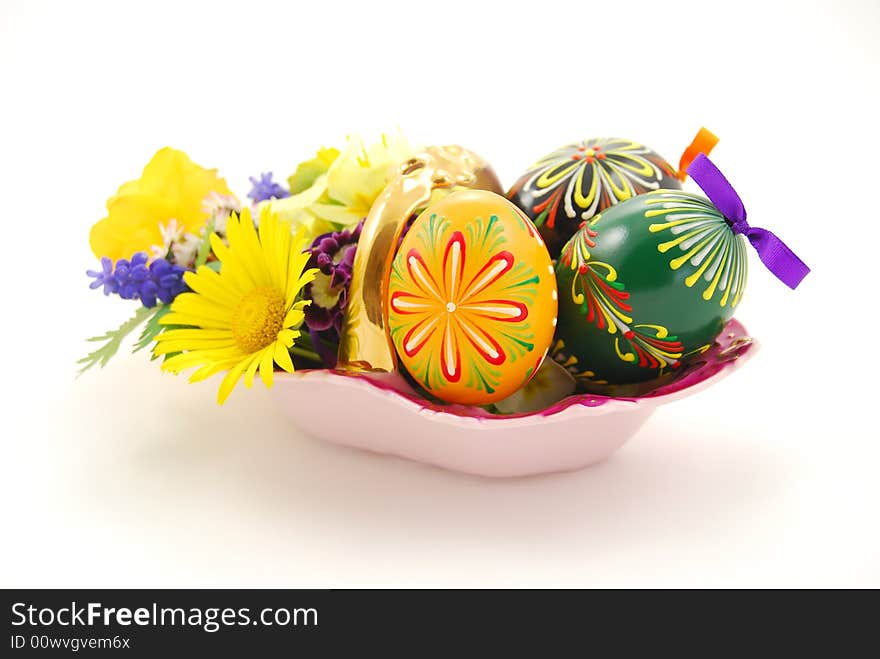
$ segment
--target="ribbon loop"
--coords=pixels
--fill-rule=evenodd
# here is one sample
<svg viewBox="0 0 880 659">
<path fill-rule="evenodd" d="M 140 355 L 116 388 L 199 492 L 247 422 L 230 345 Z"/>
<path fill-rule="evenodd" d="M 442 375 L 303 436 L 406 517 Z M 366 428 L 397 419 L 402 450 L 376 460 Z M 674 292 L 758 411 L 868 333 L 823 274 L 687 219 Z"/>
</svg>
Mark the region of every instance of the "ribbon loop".
<svg viewBox="0 0 880 659">
<path fill-rule="evenodd" d="M 733 232 L 744 235 L 755 249 L 764 265 L 779 279 L 792 289 L 796 288 L 811 270 L 785 243 L 769 230 L 749 226 L 746 211 L 742 201 L 736 191 L 720 171 L 705 154 L 701 153 L 693 161 L 686 171 L 709 198 L 716 207 L 728 221 Z"/>
<path fill-rule="evenodd" d="M 709 130 L 702 126 L 689 146 L 684 151 L 680 159 L 677 175 L 679 181 L 684 182 L 688 174 L 688 168 L 695 158 L 700 154 L 709 155 L 720 139 Z"/>
</svg>

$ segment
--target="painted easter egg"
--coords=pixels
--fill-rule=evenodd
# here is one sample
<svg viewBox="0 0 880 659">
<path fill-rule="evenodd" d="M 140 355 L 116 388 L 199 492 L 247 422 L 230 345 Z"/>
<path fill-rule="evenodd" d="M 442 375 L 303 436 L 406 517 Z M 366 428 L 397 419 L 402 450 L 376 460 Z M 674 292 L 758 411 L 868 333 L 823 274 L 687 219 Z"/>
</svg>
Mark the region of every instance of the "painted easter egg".
<svg viewBox="0 0 880 659">
<path fill-rule="evenodd" d="M 746 240 L 733 232 L 727 221 L 711 202 L 700 196 L 682 191 L 659 190 L 629 199 L 586 221 L 562 250 L 556 269 L 560 297 L 557 335 L 552 350 L 553 358 L 567 368 L 578 380 L 583 390 L 629 396 L 624 392 L 643 393 L 644 389 L 621 389 L 619 385 L 650 382 L 659 385 L 709 349 L 742 298 L 747 278 Z"/>
<path fill-rule="evenodd" d="M 388 290 L 389 330 L 401 363 L 421 386 L 444 402 L 479 405 L 504 399 L 531 379 L 541 364 L 551 344 L 556 323 L 557 291 L 553 265 L 546 247 L 532 222 L 508 200 L 494 193 L 480 190 L 457 191 L 428 207 L 413 223 L 394 259 Z"/>
<path fill-rule="evenodd" d="M 534 221 L 554 259 L 582 221 L 588 221 L 611 206 L 640 194 L 657 189 L 681 189 L 675 170 L 668 162 L 651 149 L 639 143 L 619 138 L 591 138 L 561 147 L 541 159 L 519 178 L 506 195 Z"/>
</svg>

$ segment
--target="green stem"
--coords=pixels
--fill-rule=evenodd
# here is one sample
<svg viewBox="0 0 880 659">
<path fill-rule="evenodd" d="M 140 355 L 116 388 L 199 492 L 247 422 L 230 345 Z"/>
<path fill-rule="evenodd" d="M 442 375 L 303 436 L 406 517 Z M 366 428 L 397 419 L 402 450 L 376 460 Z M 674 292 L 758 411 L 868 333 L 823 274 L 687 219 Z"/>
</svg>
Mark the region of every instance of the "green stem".
<svg viewBox="0 0 880 659">
<path fill-rule="evenodd" d="M 320 364 L 322 361 L 319 355 L 316 353 L 294 345 L 288 350 L 293 354 L 305 358 Z"/>
</svg>

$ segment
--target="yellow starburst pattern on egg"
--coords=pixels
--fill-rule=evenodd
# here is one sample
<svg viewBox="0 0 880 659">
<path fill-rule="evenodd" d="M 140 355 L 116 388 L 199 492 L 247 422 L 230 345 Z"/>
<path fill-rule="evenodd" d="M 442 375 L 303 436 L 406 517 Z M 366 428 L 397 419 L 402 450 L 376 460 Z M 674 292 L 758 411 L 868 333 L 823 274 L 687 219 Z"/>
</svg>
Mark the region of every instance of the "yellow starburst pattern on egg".
<svg viewBox="0 0 880 659">
<path fill-rule="evenodd" d="M 274 365 L 293 373 L 294 367 L 289 351 L 300 334 L 299 328 L 304 319 L 303 308 L 310 302 L 297 299 L 304 285 L 313 280 L 318 270 L 304 270 L 310 254 L 303 252 L 307 245 L 302 234 L 292 235 L 290 225 L 266 207 L 259 213 L 259 230 L 255 228 L 250 211 L 246 208 L 239 217 L 231 216 L 226 227 L 228 246 L 214 233 L 210 239 L 213 250 L 221 263 L 219 273 L 204 265 L 183 277 L 192 291 L 179 295 L 161 321 L 163 325 L 186 326 L 167 330 L 158 336 L 154 352 L 157 356 L 168 355 L 162 366 L 163 370 L 177 373 L 195 367 L 189 382 L 201 381 L 217 373 L 227 371 L 218 391 L 218 403 L 222 404 L 243 375 L 246 387 L 252 386 L 257 370 L 267 388 L 272 386 Z"/>
</svg>

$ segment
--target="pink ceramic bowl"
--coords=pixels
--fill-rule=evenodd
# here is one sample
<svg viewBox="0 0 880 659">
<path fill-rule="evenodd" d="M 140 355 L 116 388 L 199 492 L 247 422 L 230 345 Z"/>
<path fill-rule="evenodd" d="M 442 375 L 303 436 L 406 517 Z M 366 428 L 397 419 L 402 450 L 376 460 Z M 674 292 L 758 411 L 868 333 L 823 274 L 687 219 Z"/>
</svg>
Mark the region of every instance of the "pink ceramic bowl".
<svg viewBox="0 0 880 659">
<path fill-rule="evenodd" d="M 739 322 L 730 320 L 714 346 L 680 378 L 636 399 L 585 394 L 569 396 L 544 410 L 529 414 L 499 416 L 478 408 L 436 405 L 421 398 L 399 374 L 353 374 L 327 370 L 301 371 L 290 375 L 277 373 L 273 390 L 276 401 L 302 431 L 319 439 L 356 448 L 390 454 L 460 472 L 484 476 L 509 477 L 579 469 L 603 461 L 634 435 L 658 406 L 702 390 L 732 372 L 754 354 L 757 346 Z"/>
</svg>

